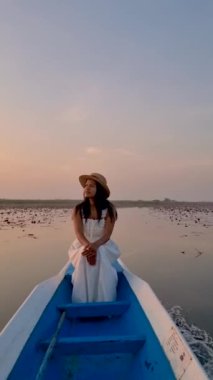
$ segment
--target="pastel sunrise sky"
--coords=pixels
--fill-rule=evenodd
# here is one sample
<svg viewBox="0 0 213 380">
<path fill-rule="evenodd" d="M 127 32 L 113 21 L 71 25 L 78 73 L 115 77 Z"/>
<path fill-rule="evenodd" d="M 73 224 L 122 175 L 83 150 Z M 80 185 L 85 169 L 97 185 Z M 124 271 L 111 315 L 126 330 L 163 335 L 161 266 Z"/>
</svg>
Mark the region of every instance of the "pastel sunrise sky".
<svg viewBox="0 0 213 380">
<path fill-rule="evenodd" d="M 78 182 L 78 175 L 94 172 L 99 172 L 106 176 L 111 192 L 111 199 L 162 199 L 166 197 L 178 200 L 213 201 L 213 0 L 63 0 L 59 1 L 49 0 L 0 0 L 0 39 L 1 49 L 0 72 L 0 198 L 67 198 L 81 199 L 82 190 Z"/>
</svg>

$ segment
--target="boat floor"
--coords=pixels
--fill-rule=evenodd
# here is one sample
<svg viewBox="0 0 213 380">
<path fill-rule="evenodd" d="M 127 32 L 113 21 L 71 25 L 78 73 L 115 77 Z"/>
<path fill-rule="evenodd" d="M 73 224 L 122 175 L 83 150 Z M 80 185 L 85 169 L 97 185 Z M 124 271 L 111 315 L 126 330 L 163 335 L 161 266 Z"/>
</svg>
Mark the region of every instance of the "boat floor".
<svg viewBox="0 0 213 380">
<path fill-rule="evenodd" d="M 135 355 L 131 354 L 120 354 L 115 354 L 93 355 L 83 355 L 57 356 L 53 355 L 51 366 L 49 366 L 45 374 L 45 379 L 62 379 L 83 380 L 88 379 L 115 380 L 113 379 L 120 380 L 118 379 L 126 380 L 132 378 L 134 369 L 135 359 Z"/>
<path fill-rule="evenodd" d="M 119 276 L 117 300 L 113 302 L 78 304 L 70 304 L 71 294 L 71 281 L 70 276 L 66 276 L 42 315 L 24 348 L 10 375 L 7 380 L 27 379 L 44 380 L 120 380 L 165 379 L 161 377 L 166 373 L 166 380 L 174 380 L 175 377 L 145 314 L 128 284 L 122 273 Z"/>
</svg>

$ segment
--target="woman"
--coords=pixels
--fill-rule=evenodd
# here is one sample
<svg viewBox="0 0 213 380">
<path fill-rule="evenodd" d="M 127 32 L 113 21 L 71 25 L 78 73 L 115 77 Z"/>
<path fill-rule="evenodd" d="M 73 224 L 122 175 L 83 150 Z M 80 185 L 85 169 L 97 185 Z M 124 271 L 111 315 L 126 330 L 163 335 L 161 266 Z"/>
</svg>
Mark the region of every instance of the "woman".
<svg viewBox="0 0 213 380">
<path fill-rule="evenodd" d="M 80 175 L 79 180 L 84 189 L 83 192 L 84 200 L 74 208 L 72 217 L 76 238 L 69 250 L 69 254 L 70 260 L 75 269 L 72 278 L 73 289 L 72 296 L 72 302 L 79 302 L 113 301 L 116 297 L 117 275 L 116 269 L 112 265 L 120 255 L 117 245 L 110 239 L 117 217 L 117 213 L 113 204 L 107 200 L 110 194 L 105 177 L 97 173 L 93 173 L 90 175 Z"/>
</svg>

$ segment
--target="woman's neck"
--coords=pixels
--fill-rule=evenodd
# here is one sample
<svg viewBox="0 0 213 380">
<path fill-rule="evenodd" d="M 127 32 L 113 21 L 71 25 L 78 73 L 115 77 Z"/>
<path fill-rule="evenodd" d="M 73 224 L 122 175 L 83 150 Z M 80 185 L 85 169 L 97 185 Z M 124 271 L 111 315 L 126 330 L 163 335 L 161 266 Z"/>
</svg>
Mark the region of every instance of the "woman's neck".
<svg viewBox="0 0 213 380">
<path fill-rule="evenodd" d="M 98 219 L 98 212 L 96 208 L 95 203 L 93 198 L 91 198 L 89 199 L 90 205 L 90 216 L 88 216 L 92 219 Z"/>
<path fill-rule="evenodd" d="M 92 207 L 96 206 L 95 205 L 95 203 L 93 198 L 90 198 L 89 200 L 91 208 Z"/>
</svg>

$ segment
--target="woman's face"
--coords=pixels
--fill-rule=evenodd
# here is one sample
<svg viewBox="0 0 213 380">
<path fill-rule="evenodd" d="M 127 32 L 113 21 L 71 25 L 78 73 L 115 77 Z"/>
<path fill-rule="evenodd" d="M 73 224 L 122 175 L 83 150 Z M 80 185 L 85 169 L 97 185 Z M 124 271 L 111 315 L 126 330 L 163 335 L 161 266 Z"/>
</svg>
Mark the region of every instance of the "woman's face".
<svg viewBox="0 0 213 380">
<path fill-rule="evenodd" d="M 88 179 L 86 182 L 84 189 L 84 193 L 83 191 L 84 197 L 89 198 L 93 198 L 95 195 L 97 190 L 96 183 L 94 180 Z"/>
</svg>

